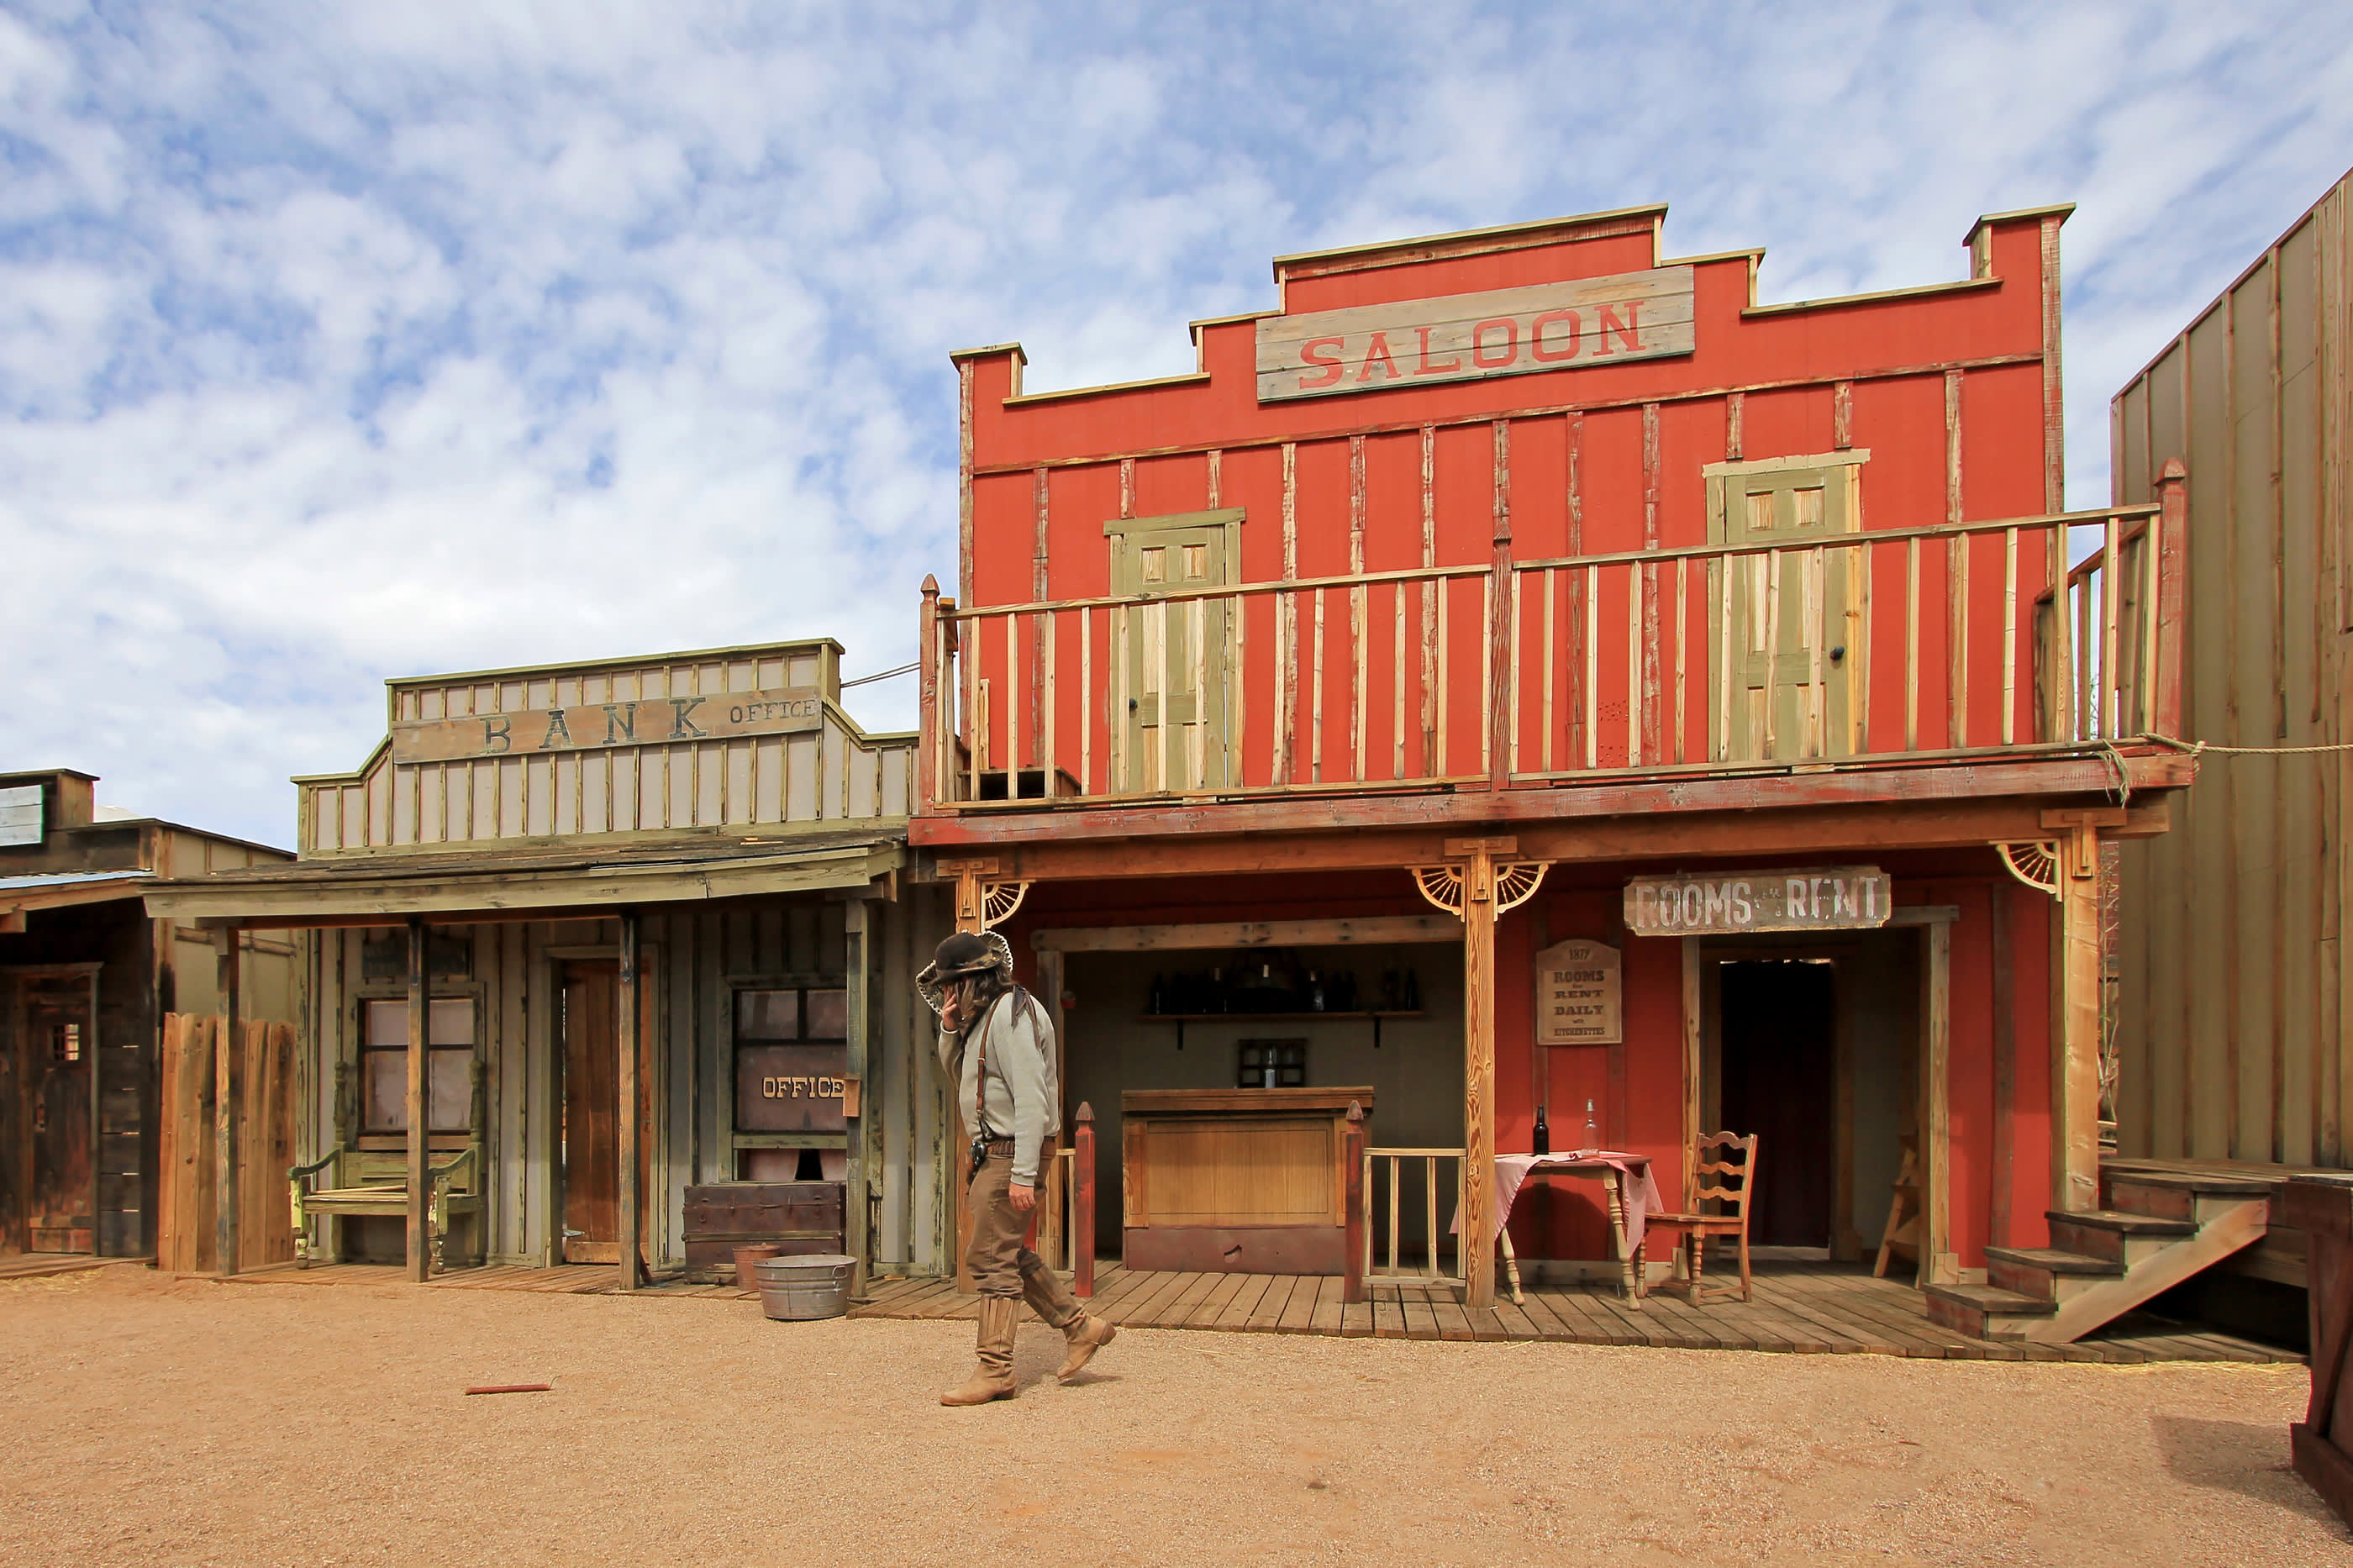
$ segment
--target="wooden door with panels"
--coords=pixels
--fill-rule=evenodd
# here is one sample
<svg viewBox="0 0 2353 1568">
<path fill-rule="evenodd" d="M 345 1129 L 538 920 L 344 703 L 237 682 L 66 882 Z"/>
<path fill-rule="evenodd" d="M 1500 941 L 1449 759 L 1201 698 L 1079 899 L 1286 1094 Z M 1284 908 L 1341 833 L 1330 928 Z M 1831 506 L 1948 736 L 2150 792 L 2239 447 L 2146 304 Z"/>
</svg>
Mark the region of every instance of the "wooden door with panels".
<svg viewBox="0 0 2353 1568">
<path fill-rule="evenodd" d="M 1119 794 L 1180 793 L 1229 787 L 1234 777 L 1230 725 L 1229 601 L 1215 598 L 1190 598 L 1127 606 L 1113 612 L 1114 670 L 1110 732 L 1115 738 L 1111 784 Z M 1112 585 L 1115 596 L 1133 598 L 1230 584 L 1239 555 L 1240 509 L 1106 522 L 1112 552 Z"/>
<path fill-rule="evenodd" d="M 1712 750 L 1715 761 L 1801 761 L 1849 756 L 1858 749 L 1856 686 L 1862 678 L 1861 549 L 1790 549 L 1729 558 L 1711 567 Z M 1722 545 L 1790 544 L 1857 531 L 1860 521 L 1860 452 L 1746 464 L 1711 465 L 1707 469 L 1711 542 Z"/>
<path fill-rule="evenodd" d="M 94 982 L 89 975 L 27 976 L 20 980 L 16 1040 L 17 1125 L 12 1142 L 16 1190 L 25 1195 L 20 1235 L 25 1252 L 92 1254 L 96 1249 Z"/>
<path fill-rule="evenodd" d="M 562 961 L 557 1041 L 560 1064 L 562 1120 L 556 1162 L 562 1194 L 561 1261 L 573 1264 L 617 1264 L 619 1260 L 618 1124 L 619 1104 L 618 961 L 595 959 Z M 652 1063 L 655 1013 L 649 963 L 641 953 L 638 1079 L 639 1127 L 638 1173 L 639 1214 L 649 1218 L 648 1179 L 654 1146 Z"/>
</svg>

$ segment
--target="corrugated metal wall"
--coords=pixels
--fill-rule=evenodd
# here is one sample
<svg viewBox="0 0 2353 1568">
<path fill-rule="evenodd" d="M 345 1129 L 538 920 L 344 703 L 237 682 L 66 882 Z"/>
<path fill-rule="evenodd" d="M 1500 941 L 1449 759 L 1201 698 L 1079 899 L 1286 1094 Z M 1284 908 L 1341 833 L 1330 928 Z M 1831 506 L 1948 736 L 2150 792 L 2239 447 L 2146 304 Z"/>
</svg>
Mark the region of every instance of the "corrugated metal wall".
<svg viewBox="0 0 2353 1568">
<path fill-rule="evenodd" d="M 2177 456 L 2189 469 L 2189 625 L 2182 738 L 2220 746 L 2291 747 L 2348 740 L 2348 177 L 2321 200 L 2112 401 L 2114 500 L 2155 500 L 2158 472 Z M 2123 845 L 2117 1115 L 2126 1154 L 2345 1166 L 2344 1113 L 2353 1063 L 2343 1043 L 2346 975 L 2338 940 L 2348 865 L 2340 851 L 2348 762 L 2344 754 L 2208 756 L 2168 836 Z"/>
</svg>

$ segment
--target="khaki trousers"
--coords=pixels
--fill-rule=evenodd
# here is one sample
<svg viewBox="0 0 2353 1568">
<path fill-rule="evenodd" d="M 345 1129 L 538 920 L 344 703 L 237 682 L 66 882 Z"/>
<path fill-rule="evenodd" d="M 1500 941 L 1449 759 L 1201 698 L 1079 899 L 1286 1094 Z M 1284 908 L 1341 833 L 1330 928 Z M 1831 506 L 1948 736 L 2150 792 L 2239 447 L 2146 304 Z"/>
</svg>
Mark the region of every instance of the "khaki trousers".
<svg viewBox="0 0 2353 1568">
<path fill-rule="evenodd" d="M 974 1228 L 965 1261 L 980 1295 L 1027 1299 L 1039 1319 L 1059 1330 L 1083 1318 L 1083 1311 L 1068 1289 L 1025 1242 L 1033 1214 L 1016 1211 L 1009 1199 L 1012 1152 L 992 1148 L 967 1191 Z M 1055 1142 L 1048 1140 L 1040 1152 L 1040 1173 L 1051 1168 Z M 1042 1175 L 1036 1190 L 1042 1203 L 1045 1190 Z"/>
</svg>

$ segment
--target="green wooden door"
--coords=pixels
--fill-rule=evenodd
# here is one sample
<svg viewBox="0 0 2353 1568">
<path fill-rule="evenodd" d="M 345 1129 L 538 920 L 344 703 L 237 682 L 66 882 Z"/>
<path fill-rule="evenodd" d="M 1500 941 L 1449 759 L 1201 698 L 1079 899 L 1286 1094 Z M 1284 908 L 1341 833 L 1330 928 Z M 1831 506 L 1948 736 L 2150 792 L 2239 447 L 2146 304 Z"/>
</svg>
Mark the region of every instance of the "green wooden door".
<svg viewBox="0 0 2353 1568">
<path fill-rule="evenodd" d="M 1113 694 L 1113 732 L 1119 741 L 1113 771 L 1115 787 L 1126 793 L 1178 793 L 1227 788 L 1230 776 L 1228 729 L 1228 605 L 1225 600 L 1195 598 L 1134 605 L 1118 611 L 1114 626 L 1120 685 Z M 1229 534 L 1225 527 L 1210 525 L 1129 531 L 1118 536 L 1113 555 L 1113 589 L 1120 596 L 1145 596 L 1229 583 Z"/>
<path fill-rule="evenodd" d="M 1856 747 L 1851 691 L 1862 662 L 1857 584 L 1860 552 L 1793 549 L 1731 558 L 1712 572 L 1715 668 L 1729 674 L 1715 689 L 1711 726 L 1717 759 L 1793 761 L 1851 755 Z M 1799 542 L 1852 531 L 1856 516 L 1853 468 L 1844 464 L 1814 468 L 1783 468 L 1726 475 L 1715 481 L 1715 539 L 1732 545 Z"/>
</svg>

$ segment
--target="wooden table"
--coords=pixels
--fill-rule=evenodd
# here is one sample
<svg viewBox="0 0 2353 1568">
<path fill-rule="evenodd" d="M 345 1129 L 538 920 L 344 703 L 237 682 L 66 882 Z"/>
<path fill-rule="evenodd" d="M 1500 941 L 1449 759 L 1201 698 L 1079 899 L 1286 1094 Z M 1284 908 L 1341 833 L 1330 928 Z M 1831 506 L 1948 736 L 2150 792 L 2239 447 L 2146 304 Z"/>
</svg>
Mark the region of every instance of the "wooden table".
<svg viewBox="0 0 2353 1568">
<path fill-rule="evenodd" d="M 1122 1094 L 1124 1263 L 1126 1268 L 1176 1271 L 1344 1275 L 1346 1262 L 1346 1117 L 1352 1103 L 1371 1114 L 1373 1089 L 1361 1087 L 1132 1090 Z"/>
<path fill-rule="evenodd" d="M 1609 1161 L 1598 1158 L 1536 1164 L 1525 1173 L 1513 1197 L 1538 1174 L 1557 1173 L 1599 1180 L 1604 1190 L 1615 1255 L 1620 1264 L 1621 1286 L 1629 1304 L 1640 1308 L 1644 1293 L 1639 1249 L 1629 1245 L 1627 1230 L 1627 1206 L 1624 1185 L 1628 1173 Z M 1508 1234 L 1508 1206 L 1504 1206 L 1498 1219 L 1499 1238 L 1514 1304 L 1523 1304 L 1525 1300 L 1519 1266 Z M 1634 1165 L 1647 1174 L 1649 1157 L 1611 1152 L 1610 1159 Z"/>
</svg>

